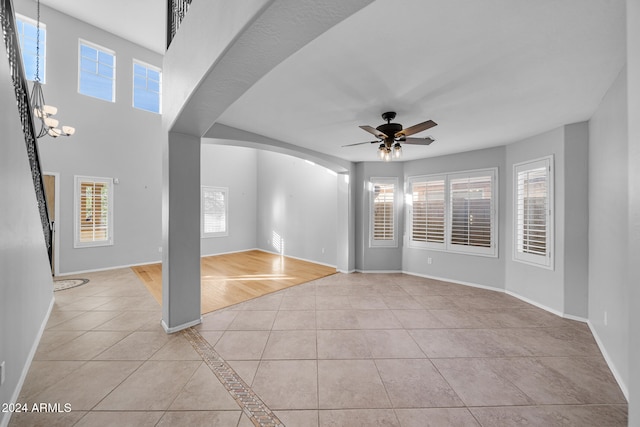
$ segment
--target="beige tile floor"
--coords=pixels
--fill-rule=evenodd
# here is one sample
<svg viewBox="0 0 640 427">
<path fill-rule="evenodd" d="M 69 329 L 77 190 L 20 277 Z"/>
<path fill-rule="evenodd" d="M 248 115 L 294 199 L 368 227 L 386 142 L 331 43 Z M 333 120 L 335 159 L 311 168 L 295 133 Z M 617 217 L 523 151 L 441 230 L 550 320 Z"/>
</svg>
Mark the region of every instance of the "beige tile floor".
<svg viewBox="0 0 640 427">
<path fill-rule="evenodd" d="M 337 274 L 206 315 L 197 329 L 287 427 L 360 426 L 623 426 L 627 424 L 627 404 L 586 325 L 555 316 L 504 294 L 399 274 Z M 160 325 L 161 309 L 129 268 L 83 275 L 91 280 L 88 284 L 56 293 L 56 304 L 19 398 L 24 403 L 70 403 L 72 412 L 14 414 L 9 426 L 218 426 L 247 427 L 253 425 L 182 333 L 166 335 Z"/>
</svg>

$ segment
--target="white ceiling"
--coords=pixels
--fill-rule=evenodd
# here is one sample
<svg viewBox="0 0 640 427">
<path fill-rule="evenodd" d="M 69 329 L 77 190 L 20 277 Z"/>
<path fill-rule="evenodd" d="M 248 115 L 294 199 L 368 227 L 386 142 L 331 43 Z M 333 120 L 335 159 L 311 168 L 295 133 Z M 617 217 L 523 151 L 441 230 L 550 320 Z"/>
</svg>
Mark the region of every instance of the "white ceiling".
<svg viewBox="0 0 640 427">
<path fill-rule="evenodd" d="M 380 114 L 386 111 L 397 111 L 396 121 L 407 127 L 431 118 L 438 126 L 415 136 L 433 136 L 437 141 L 428 147 L 404 146 L 404 159 L 414 159 L 500 145 L 518 140 L 567 124 L 589 119 L 625 62 L 625 0 L 378 0 L 322 35 L 280 64 L 241 96 L 219 119 L 220 123 L 353 161 L 377 160 L 375 146 L 370 144 L 342 148 L 347 144 L 372 140 L 358 125 L 377 126 L 383 123 Z M 41 0 L 46 4 L 143 45 L 157 50 L 164 41 L 164 0 L 109 1 Z M 155 15 L 143 12 L 149 10 L 159 9 Z"/>
</svg>

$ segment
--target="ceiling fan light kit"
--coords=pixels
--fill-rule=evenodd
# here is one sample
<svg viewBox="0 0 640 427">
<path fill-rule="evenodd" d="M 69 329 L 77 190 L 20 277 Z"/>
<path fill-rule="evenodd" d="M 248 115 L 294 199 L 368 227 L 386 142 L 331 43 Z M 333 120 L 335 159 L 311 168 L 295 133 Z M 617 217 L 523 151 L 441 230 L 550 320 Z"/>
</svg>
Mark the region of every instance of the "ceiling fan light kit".
<svg viewBox="0 0 640 427">
<path fill-rule="evenodd" d="M 342 147 L 372 143 L 379 144 L 378 151 L 379 158 L 384 161 L 389 161 L 401 158 L 402 154 L 402 148 L 401 143 L 417 145 L 429 145 L 435 140 L 431 137 L 421 138 L 411 138 L 409 136 L 431 128 L 437 125 L 434 121 L 429 120 L 404 129 L 402 125 L 398 123 L 390 123 L 396 116 L 396 112 L 384 112 L 381 117 L 388 122 L 375 128 L 367 125 L 360 126 L 360 128 L 374 135 L 379 140 L 367 142 L 346 145 Z"/>
</svg>

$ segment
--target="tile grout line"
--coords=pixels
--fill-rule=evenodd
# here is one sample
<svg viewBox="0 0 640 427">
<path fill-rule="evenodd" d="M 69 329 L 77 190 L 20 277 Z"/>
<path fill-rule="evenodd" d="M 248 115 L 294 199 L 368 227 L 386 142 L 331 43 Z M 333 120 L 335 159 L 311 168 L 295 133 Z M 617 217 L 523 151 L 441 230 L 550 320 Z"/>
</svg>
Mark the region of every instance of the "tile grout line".
<svg viewBox="0 0 640 427">
<path fill-rule="evenodd" d="M 232 368 L 196 330 L 191 327 L 182 331 L 182 334 L 198 353 L 238 404 L 244 413 L 256 427 L 286 427 L 279 419 Z"/>
</svg>

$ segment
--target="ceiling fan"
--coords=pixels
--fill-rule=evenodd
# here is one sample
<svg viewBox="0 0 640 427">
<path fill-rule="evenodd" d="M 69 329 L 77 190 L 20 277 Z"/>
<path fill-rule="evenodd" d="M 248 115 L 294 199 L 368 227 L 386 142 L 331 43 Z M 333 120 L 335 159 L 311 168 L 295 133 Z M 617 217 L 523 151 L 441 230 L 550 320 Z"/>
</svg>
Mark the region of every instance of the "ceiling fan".
<svg viewBox="0 0 640 427">
<path fill-rule="evenodd" d="M 391 122 L 396 116 L 396 112 L 384 112 L 381 117 L 388 122 L 375 128 L 367 125 L 359 126 L 362 129 L 376 136 L 378 140 L 345 145 L 343 147 L 372 143 L 379 144 L 378 153 L 382 160 L 389 161 L 392 157 L 401 158 L 402 149 L 401 144 L 429 145 L 435 140 L 431 137 L 421 138 L 409 137 L 409 136 L 431 128 L 438 124 L 431 120 L 420 123 L 405 129 L 401 124 Z"/>
</svg>

